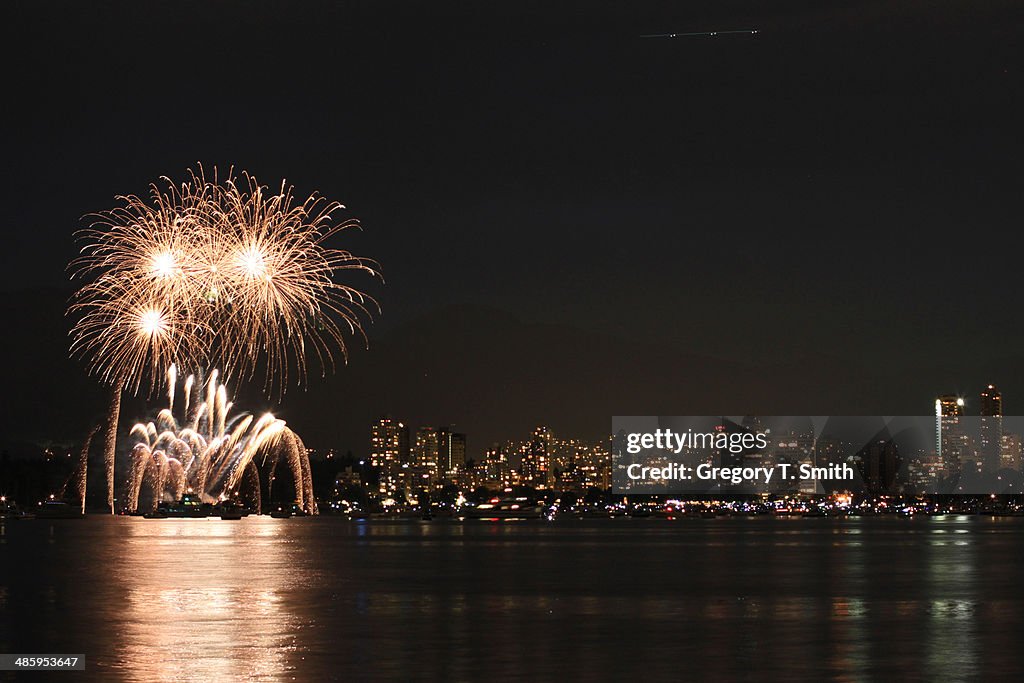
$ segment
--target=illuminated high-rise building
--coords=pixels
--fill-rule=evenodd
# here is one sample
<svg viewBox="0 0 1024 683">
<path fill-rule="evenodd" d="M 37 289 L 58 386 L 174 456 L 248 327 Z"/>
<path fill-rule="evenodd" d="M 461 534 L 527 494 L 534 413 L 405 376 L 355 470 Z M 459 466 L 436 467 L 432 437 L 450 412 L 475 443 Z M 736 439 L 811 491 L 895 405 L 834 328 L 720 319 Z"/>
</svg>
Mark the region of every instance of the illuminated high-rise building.
<svg viewBox="0 0 1024 683">
<path fill-rule="evenodd" d="M 1022 449 L 1022 440 L 1019 434 L 1012 433 L 1003 433 L 1001 440 L 1001 467 L 1019 471 L 1022 469 L 1022 455 L 1024 455 L 1024 449 Z"/>
<path fill-rule="evenodd" d="M 869 492 L 874 494 L 883 493 L 893 493 L 896 489 L 901 462 L 898 446 L 892 438 L 878 441 L 874 441 L 864 446 L 854 457 L 855 464 L 860 471 L 865 488 Z"/>
<path fill-rule="evenodd" d="M 371 465 L 375 467 L 386 467 L 392 464 L 400 464 L 409 460 L 409 431 L 407 426 L 403 423 L 393 419 L 389 416 L 384 416 L 371 426 L 370 459 Z"/>
<path fill-rule="evenodd" d="M 407 426 L 403 423 L 393 419 L 389 416 L 384 416 L 372 425 L 370 440 L 370 461 L 372 466 L 380 469 L 380 492 L 385 493 L 390 493 L 394 491 L 397 480 L 397 474 L 402 464 L 409 461 L 409 431 Z"/>
<path fill-rule="evenodd" d="M 980 400 L 979 451 L 979 458 L 983 470 L 988 473 L 995 473 L 1000 467 L 1002 434 L 1003 430 L 1003 410 L 1001 393 L 994 385 L 990 384 L 981 393 Z"/>
<path fill-rule="evenodd" d="M 424 425 L 417 430 L 413 454 L 413 461 L 418 466 L 427 468 L 432 474 L 435 483 L 440 483 L 448 474 L 464 465 L 466 461 L 466 434 L 456 432 L 450 427 L 437 428 Z"/>
<path fill-rule="evenodd" d="M 540 488 L 548 486 L 550 473 L 550 462 L 551 444 L 553 436 L 549 428 L 545 426 L 539 426 L 534 429 L 532 437 L 527 448 L 523 454 L 522 463 L 522 478 L 524 483 Z"/>
<path fill-rule="evenodd" d="M 465 464 L 466 460 L 466 434 L 458 433 L 448 428 L 442 428 L 437 431 L 438 451 L 438 469 L 442 474 L 451 472 Z"/>
<path fill-rule="evenodd" d="M 813 466 L 815 461 L 815 437 L 813 423 L 809 419 L 794 422 L 774 431 L 770 435 L 769 448 L 775 463 L 786 463 L 795 468 L 801 465 Z M 800 492 L 810 494 L 818 492 L 819 484 L 815 479 L 799 479 L 798 488 Z"/>
<path fill-rule="evenodd" d="M 439 446 L 438 439 L 438 431 L 435 427 L 423 426 L 417 429 L 413 453 L 413 460 L 417 465 L 433 469 L 436 469 L 438 461 Z"/>
<path fill-rule="evenodd" d="M 502 487 L 507 486 L 509 482 L 509 478 L 510 465 L 508 457 L 508 448 L 495 443 L 492 447 L 485 452 L 485 470 L 489 481 Z"/>
<path fill-rule="evenodd" d="M 946 394 L 938 397 L 935 402 L 936 430 L 936 454 L 941 468 L 947 476 L 957 476 L 961 473 L 965 457 L 969 455 L 967 448 L 968 439 L 961 423 L 964 412 L 965 403 L 962 397 L 952 394 Z"/>
</svg>

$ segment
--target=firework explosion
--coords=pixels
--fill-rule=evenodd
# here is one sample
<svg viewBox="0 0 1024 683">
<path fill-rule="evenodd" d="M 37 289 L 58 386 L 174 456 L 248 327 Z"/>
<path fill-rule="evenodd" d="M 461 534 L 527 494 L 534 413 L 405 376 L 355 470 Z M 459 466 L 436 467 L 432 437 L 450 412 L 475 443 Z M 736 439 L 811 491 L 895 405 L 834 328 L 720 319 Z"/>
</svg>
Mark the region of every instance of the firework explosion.
<svg viewBox="0 0 1024 683">
<path fill-rule="evenodd" d="M 93 225 L 79 234 L 85 244 L 70 269 L 83 283 L 68 308 L 73 318 L 71 354 L 88 359 L 90 372 L 111 386 L 111 400 L 104 441 L 109 503 L 113 510 L 113 459 L 121 392 L 125 389 L 137 393 L 147 377 L 152 392 L 164 368 L 174 363 L 192 367 L 222 367 L 225 377 L 250 379 L 261 370 L 265 391 L 283 393 L 293 373 L 301 384 L 307 376 L 309 357 L 315 356 L 324 374 L 334 366 L 334 350 L 347 359 L 346 335 L 365 337 L 361 323 L 377 305 L 371 297 L 334 279 L 340 271 L 355 270 L 378 276 L 376 263 L 325 245 L 333 235 L 359 224 L 352 220 L 336 222 L 334 216 L 345 207 L 313 195 L 299 203 L 283 181 L 278 192 L 271 192 L 249 175 L 208 180 L 201 167 L 179 186 L 164 177 L 161 185 L 152 185 L 148 201 L 133 195 L 118 197 L 119 207 L 95 215 Z"/>
<path fill-rule="evenodd" d="M 202 501 L 212 503 L 227 499 L 245 490 L 255 510 L 260 508 L 261 487 L 257 462 L 270 468 L 270 483 L 280 457 L 284 456 L 294 478 L 297 504 L 308 514 L 316 514 L 307 453 L 300 439 L 279 419 L 268 413 L 258 419 L 246 414 L 232 415 L 226 385 L 218 383 L 218 372 L 214 371 L 205 384 L 196 385 L 194 375 L 185 380 L 181 404 L 184 420 L 180 425 L 174 413 L 177 373 L 173 364 L 168 371 L 168 407 L 160 411 L 154 422 L 136 424 L 130 432 L 132 463 L 128 493 L 128 509 L 135 512 L 138 508 L 143 487 L 148 487 L 152 509 L 166 499 L 177 501 L 186 493 L 197 495 Z M 193 399 L 192 390 L 198 388 L 198 393 Z"/>
<path fill-rule="evenodd" d="M 376 263 L 324 244 L 335 234 L 359 224 L 353 220 L 334 222 L 333 216 L 345 207 L 312 195 L 300 204 L 284 184 L 273 194 L 245 172 L 239 180 L 206 180 L 201 169 L 178 187 L 165 177 L 165 189 L 153 184 L 149 201 L 133 196 L 119 197 L 120 207 L 97 215 L 92 227 L 79 233 L 85 243 L 81 257 L 71 264 L 75 276 L 89 281 L 79 289 L 69 309 L 78 319 L 72 331 L 72 353 L 89 359 L 91 371 L 107 383 L 137 392 L 145 376 L 154 381 L 172 361 L 192 367 L 222 367 L 226 377 L 251 378 L 262 363 L 266 389 L 283 391 L 293 371 L 301 384 L 307 374 L 307 355 L 314 354 L 325 372 L 333 366 L 335 348 L 347 359 L 346 334 L 365 337 L 361 322 L 377 306 L 371 297 L 333 279 L 339 271 L 358 270 L 377 276 Z"/>
</svg>

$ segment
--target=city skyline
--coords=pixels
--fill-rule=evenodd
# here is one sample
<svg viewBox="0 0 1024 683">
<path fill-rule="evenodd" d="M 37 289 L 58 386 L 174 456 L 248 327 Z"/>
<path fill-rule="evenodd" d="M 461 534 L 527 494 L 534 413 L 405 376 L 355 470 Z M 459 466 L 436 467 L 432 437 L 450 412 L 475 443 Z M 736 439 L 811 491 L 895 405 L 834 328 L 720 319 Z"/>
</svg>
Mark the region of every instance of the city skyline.
<svg viewBox="0 0 1024 683">
<path fill-rule="evenodd" d="M 962 483 L 960 491 L 974 493 L 993 485 L 992 492 L 1014 491 L 1024 467 L 1021 433 L 1004 429 L 1003 393 L 992 383 L 979 390 L 979 415 L 968 415 L 965 398 L 956 394 L 939 395 L 935 400 L 935 426 L 930 448 L 906 435 L 893 439 L 887 426 L 861 446 L 859 440 L 849 441 L 852 417 L 841 417 L 835 432 L 831 420 L 812 429 L 810 420 L 782 425 L 782 431 L 767 430 L 768 445 L 743 454 L 688 451 L 686 457 L 726 466 L 758 466 L 767 463 L 830 468 L 855 464 L 860 472 L 860 483 L 823 490 L 810 479 L 793 485 L 792 492 L 811 495 L 833 490 L 859 490 L 889 493 L 938 490 L 944 480 Z M 479 456 L 465 447 L 467 437 L 451 428 L 416 427 L 414 440 L 410 438 L 411 426 L 387 414 L 371 425 L 367 461 L 380 472 L 380 494 L 390 496 L 404 489 L 439 489 L 448 483 L 469 490 L 479 487 L 533 486 L 542 490 L 582 484 L 582 488 L 607 488 L 616 465 L 612 454 L 624 455 L 614 433 L 604 440 L 589 443 L 575 439 L 557 439 L 547 425 L 536 426 L 529 437 L 491 443 Z M 461 458 L 439 458 L 438 435 L 446 433 L 459 437 Z M 740 425 L 724 418 L 723 428 L 755 434 L 763 429 L 763 418 L 747 415 Z M 1024 425 L 1019 417 L 1009 417 L 1018 432 Z M 736 489 L 736 493 L 753 493 L 758 489 Z M 583 476 L 581 483 L 571 477 Z"/>
<path fill-rule="evenodd" d="M 428 459 L 416 453 L 422 447 L 418 437 L 422 430 L 453 433 L 461 438 L 463 451 L 466 455 L 461 462 L 473 459 L 483 459 L 497 447 L 510 443 L 507 431 L 504 438 L 496 439 L 472 451 L 465 447 L 467 433 L 456 430 L 456 423 L 449 423 L 447 427 L 433 427 L 429 425 L 420 425 L 412 432 L 412 424 L 385 412 L 372 426 L 366 458 L 372 461 L 377 438 L 394 440 L 394 444 L 387 447 L 395 453 L 394 458 L 400 462 L 422 462 Z M 980 418 L 993 417 L 999 419 L 999 437 L 1007 436 L 1001 431 L 1003 414 L 1003 392 L 993 383 L 983 385 L 978 392 L 980 399 L 976 416 Z M 939 394 L 935 401 L 935 416 L 948 416 L 947 411 L 955 411 L 956 416 L 971 416 L 969 395 L 963 393 Z M 388 437 L 378 437 L 376 430 L 385 423 L 392 424 L 397 429 Z M 552 421 L 545 420 L 533 430 L 536 437 L 536 430 L 551 430 Z M 979 446 L 979 453 L 985 449 L 983 436 Z M 979 423 L 983 429 L 988 426 L 983 418 Z M 345 446 L 346 450 L 359 453 L 350 446 Z M 402 437 L 397 437 L 398 430 L 404 430 Z M 610 440 L 615 436 L 610 433 L 605 439 Z M 337 451 L 339 446 L 331 446 L 330 450 Z M 922 411 L 919 415 L 928 415 Z M 416 439 L 411 438 L 415 433 Z"/>
</svg>

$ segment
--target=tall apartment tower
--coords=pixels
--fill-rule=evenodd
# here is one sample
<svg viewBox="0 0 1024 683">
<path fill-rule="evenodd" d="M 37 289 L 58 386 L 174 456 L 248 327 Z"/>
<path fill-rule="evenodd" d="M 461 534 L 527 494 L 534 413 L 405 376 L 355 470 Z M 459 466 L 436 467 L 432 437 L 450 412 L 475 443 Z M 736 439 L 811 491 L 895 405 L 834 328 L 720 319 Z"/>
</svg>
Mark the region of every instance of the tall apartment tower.
<svg viewBox="0 0 1024 683">
<path fill-rule="evenodd" d="M 371 426 L 370 453 L 371 464 L 375 467 L 388 467 L 407 462 L 409 458 L 409 431 L 407 426 L 403 423 L 393 419 L 389 415 L 381 418 Z"/>
<path fill-rule="evenodd" d="M 393 493 L 397 486 L 399 473 L 402 464 L 409 461 L 409 431 L 407 426 L 403 423 L 393 419 L 389 416 L 383 416 L 371 426 L 370 443 L 370 457 L 371 465 L 380 469 L 380 490 L 382 494 Z"/>
<path fill-rule="evenodd" d="M 990 384 L 980 393 L 979 457 L 983 471 L 987 473 L 994 473 L 1000 469 L 1001 452 L 1003 409 L 1001 392 L 994 385 Z"/>
<path fill-rule="evenodd" d="M 418 429 L 416 433 L 414 452 L 414 462 L 418 465 L 432 469 L 436 469 L 439 457 L 438 429 L 427 426 L 423 426 Z"/>
<path fill-rule="evenodd" d="M 465 433 L 459 433 L 450 428 L 441 428 L 437 430 L 438 452 L 438 467 L 442 474 L 450 472 L 463 466 L 466 461 L 466 437 Z"/>
<path fill-rule="evenodd" d="M 954 394 L 946 394 L 938 397 L 935 402 L 936 428 L 936 454 L 942 471 L 948 476 L 957 476 L 962 472 L 963 462 L 966 455 L 966 435 L 960 420 L 964 414 L 964 400 Z"/>
<path fill-rule="evenodd" d="M 452 471 L 462 467 L 466 461 L 466 434 L 456 432 L 450 427 L 444 427 L 436 428 L 424 425 L 417 430 L 413 452 L 413 460 L 416 465 L 427 468 L 438 483 Z"/>
<path fill-rule="evenodd" d="M 549 481 L 551 448 L 553 437 L 550 429 L 543 425 L 535 428 L 526 450 L 523 454 L 521 470 L 524 483 L 541 488 L 547 487 Z"/>
</svg>

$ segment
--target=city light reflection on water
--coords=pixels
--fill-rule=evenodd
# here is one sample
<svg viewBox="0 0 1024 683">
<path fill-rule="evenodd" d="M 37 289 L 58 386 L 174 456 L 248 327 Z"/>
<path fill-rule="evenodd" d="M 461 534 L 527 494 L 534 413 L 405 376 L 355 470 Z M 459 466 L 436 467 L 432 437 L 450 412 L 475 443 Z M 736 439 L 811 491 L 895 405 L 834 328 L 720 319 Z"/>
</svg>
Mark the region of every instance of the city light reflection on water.
<svg viewBox="0 0 1024 683">
<path fill-rule="evenodd" d="M 1013 558 L 1024 541 L 1024 520 L 975 518 L 861 519 L 594 520 L 547 523 L 349 522 L 339 519 L 151 520 L 99 517 L 78 521 L 4 523 L 0 595 L 0 651 L 83 652 L 87 657 L 86 679 L 107 681 L 202 680 L 330 680 L 387 678 L 552 678 L 745 678 L 753 672 L 785 680 L 997 677 L 1018 670 L 1018 641 L 1024 633 L 1024 593 Z"/>
</svg>

